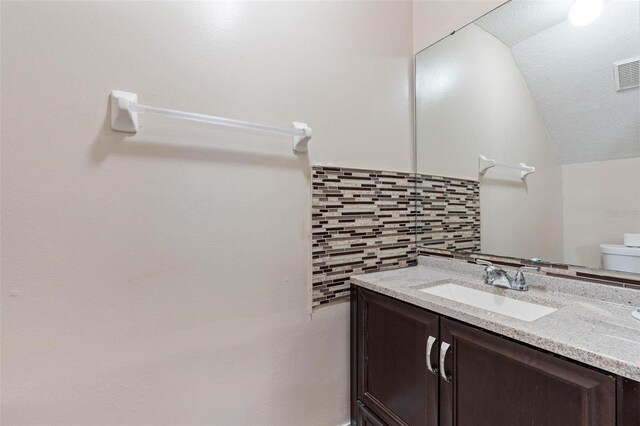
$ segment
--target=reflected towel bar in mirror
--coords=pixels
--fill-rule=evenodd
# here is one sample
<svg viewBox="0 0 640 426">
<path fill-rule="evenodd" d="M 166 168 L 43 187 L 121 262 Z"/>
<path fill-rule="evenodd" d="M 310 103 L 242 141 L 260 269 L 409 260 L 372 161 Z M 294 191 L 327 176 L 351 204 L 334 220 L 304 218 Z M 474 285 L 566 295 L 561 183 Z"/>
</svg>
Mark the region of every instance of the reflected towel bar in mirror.
<svg viewBox="0 0 640 426">
<path fill-rule="evenodd" d="M 176 119 L 208 123 L 221 126 L 253 130 L 265 133 L 289 135 L 293 137 L 293 152 L 298 153 L 308 152 L 308 143 L 312 135 L 312 129 L 305 123 L 293 122 L 293 128 L 283 128 L 237 120 L 195 113 L 155 107 L 139 104 L 137 100 L 137 94 L 114 90 L 111 94 L 111 129 L 118 131 L 135 133 L 138 129 L 138 113 L 145 113 L 154 114 Z"/>
<path fill-rule="evenodd" d="M 493 159 L 489 159 L 483 155 L 480 155 L 478 163 L 479 165 L 479 174 L 483 177 L 488 169 L 495 167 L 499 167 L 511 169 L 520 171 L 520 178 L 524 180 L 529 174 L 535 173 L 535 167 L 526 165 L 525 163 L 521 163 L 518 165 L 511 165 L 498 163 Z"/>
</svg>

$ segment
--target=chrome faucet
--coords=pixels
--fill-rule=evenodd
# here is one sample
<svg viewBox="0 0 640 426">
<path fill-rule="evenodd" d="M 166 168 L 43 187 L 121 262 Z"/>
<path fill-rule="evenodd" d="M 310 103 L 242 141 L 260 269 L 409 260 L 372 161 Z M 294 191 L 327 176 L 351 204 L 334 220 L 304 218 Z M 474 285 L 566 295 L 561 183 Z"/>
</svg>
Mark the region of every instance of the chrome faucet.
<svg viewBox="0 0 640 426">
<path fill-rule="evenodd" d="M 485 266 L 484 275 L 485 283 L 494 286 L 507 288 L 519 291 L 527 291 L 528 289 L 523 272 L 525 270 L 531 270 L 540 271 L 539 267 L 522 266 L 517 271 L 513 278 L 508 272 L 501 268 L 494 266 L 491 262 L 480 260 L 476 260 L 477 264 Z"/>
</svg>

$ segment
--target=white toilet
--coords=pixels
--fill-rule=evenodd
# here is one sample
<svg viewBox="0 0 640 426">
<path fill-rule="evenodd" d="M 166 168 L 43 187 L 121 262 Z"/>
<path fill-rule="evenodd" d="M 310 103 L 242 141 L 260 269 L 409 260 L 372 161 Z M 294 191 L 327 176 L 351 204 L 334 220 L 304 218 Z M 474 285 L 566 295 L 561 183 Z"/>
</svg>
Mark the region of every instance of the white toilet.
<svg viewBox="0 0 640 426">
<path fill-rule="evenodd" d="M 603 259 L 604 268 L 608 270 L 612 270 L 625 272 L 640 273 L 640 247 L 630 247 L 623 245 L 604 244 L 600 245 Z"/>
</svg>

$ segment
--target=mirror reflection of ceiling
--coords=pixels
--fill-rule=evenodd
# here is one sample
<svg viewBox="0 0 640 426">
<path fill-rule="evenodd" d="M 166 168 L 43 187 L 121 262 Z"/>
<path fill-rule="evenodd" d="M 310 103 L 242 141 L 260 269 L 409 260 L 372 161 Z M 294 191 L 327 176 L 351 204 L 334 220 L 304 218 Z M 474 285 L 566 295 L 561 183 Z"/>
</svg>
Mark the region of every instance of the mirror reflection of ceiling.
<svg viewBox="0 0 640 426">
<path fill-rule="evenodd" d="M 640 1 L 608 0 L 605 4 L 603 13 L 594 23 L 581 27 L 574 26 L 566 18 L 573 1 L 546 1 L 514 0 L 474 22 L 509 47 L 535 102 L 560 162 L 566 164 L 636 157 L 640 156 L 640 92 L 638 88 L 616 91 L 613 68 L 615 62 L 640 56 Z"/>
</svg>

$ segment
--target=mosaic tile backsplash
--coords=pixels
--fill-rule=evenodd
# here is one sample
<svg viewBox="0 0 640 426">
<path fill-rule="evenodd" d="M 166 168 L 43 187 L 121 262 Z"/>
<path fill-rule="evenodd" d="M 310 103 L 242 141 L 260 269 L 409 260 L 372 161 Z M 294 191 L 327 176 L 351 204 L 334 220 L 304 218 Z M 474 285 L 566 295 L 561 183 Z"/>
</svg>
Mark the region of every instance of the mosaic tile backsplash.
<svg viewBox="0 0 640 426">
<path fill-rule="evenodd" d="M 479 252 L 481 248 L 480 227 L 480 214 L 479 181 L 467 180 L 446 177 L 418 174 L 417 179 L 417 248 L 473 252 Z"/>
<path fill-rule="evenodd" d="M 415 236 L 415 176 L 411 173 L 405 173 L 318 166 L 313 166 L 312 171 L 312 210 L 313 306 L 316 307 L 349 297 L 349 277 L 353 275 L 408 266 L 416 263 Z"/>
<path fill-rule="evenodd" d="M 312 171 L 312 214 L 313 306 L 316 307 L 349 297 L 349 276 L 358 274 L 408 266 L 416 263 L 416 234 L 418 246 L 432 249 L 478 251 L 480 247 L 479 183 L 474 181 L 408 173 L 320 166 L 313 166 Z"/>
</svg>

